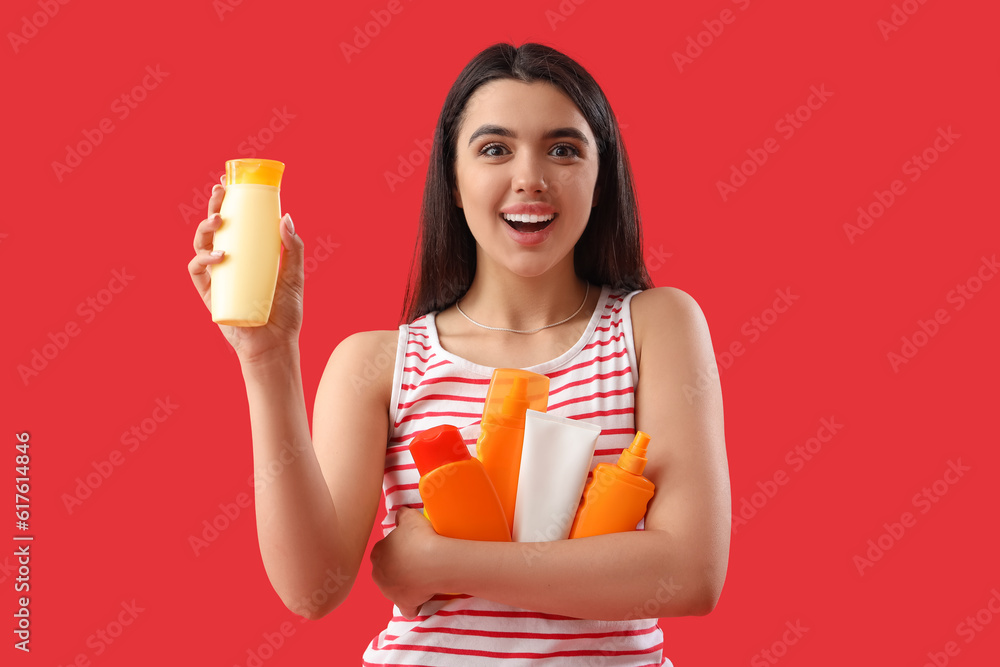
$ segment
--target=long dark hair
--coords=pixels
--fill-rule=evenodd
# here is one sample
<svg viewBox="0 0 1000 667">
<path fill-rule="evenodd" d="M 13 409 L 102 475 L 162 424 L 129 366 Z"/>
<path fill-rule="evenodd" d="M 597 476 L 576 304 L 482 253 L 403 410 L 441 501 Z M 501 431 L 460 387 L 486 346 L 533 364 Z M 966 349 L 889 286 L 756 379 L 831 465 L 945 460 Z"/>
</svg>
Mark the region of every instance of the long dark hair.
<svg viewBox="0 0 1000 667">
<path fill-rule="evenodd" d="M 643 260 L 640 216 L 629 162 L 616 119 L 601 88 L 583 67 L 556 49 L 537 43 L 525 43 L 519 47 L 499 42 L 481 51 L 466 65 L 447 94 L 434 135 L 421 212 L 420 235 L 413 257 L 421 256 L 415 291 L 411 279 L 408 283 L 400 323 L 409 322 L 429 312 L 444 310 L 464 295 L 472 283 L 476 268 L 476 242 L 452 194 L 456 184 L 455 167 L 457 139 L 469 97 L 483 84 L 496 79 L 512 79 L 528 83 L 542 81 L 556 85 L 571 98 L 586 119 L 596 139 L 599 156 L 598 205 L 592 208 L 587 225 L 573 251 L 576 275 L 592 283 L 627 290 L 648 289 L 653 286 Z"/>
</svg>

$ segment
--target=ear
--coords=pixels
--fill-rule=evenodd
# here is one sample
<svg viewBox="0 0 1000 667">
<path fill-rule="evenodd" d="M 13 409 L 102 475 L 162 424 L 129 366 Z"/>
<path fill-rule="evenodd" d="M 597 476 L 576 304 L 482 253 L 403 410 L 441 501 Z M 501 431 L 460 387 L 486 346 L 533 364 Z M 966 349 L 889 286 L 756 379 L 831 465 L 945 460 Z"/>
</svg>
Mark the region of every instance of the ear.
<svg viewBox="0 0 1000 667">
<path fill-rule="evenodd" d="M 453 196 L 456 206 L 461 209 L 463 207 L 460 193 L 457 188 L 453 188 Z"/>
<path fill-rule="evenodd" d="M 600 192 L 600 187 L 598 184 L 595 188 L 594 194 L 592 202 L 592 208 L 597 206 Z"/>
</svg>

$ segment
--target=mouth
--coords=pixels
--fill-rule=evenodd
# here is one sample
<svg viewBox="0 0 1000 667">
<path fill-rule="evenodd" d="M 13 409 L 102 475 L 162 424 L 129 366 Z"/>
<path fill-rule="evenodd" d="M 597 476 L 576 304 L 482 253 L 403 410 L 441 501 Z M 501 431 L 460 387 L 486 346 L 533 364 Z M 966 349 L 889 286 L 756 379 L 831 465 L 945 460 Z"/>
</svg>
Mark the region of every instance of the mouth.
<svg viewBox="0 0 1000 667">
<path fill-rule="evenodd" d="M 558 213 L 542 216 L 512 215 L 500 213 L 500 218 L 510 227 L 516 231 L 523 233 L 533 233 L 541 231 L 548 227 L 558 217 Z M 536 222 L 531 222 L 532 218 Z"/>
</svg>

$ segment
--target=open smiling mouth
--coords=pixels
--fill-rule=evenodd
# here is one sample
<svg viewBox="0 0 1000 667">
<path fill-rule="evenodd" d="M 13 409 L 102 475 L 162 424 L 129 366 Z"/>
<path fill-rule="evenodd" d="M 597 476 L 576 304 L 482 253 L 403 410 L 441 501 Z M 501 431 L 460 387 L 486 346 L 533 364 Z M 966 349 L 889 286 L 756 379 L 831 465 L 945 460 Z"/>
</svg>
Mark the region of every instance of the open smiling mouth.
<svg viewBox="0 0 1000 667">
<path fill-rule="evenodd" d="M 500 214 L 501 219 L 509 226 L 515 230 L 524 233 L 529 233 L 541 231 L 550 225 L 558 215 L 557 213 L 546 216 L 512 215 L 504 214 Z M 529 222 L 532 217 L 536 218 L 537 222 Z"/>
</svg>

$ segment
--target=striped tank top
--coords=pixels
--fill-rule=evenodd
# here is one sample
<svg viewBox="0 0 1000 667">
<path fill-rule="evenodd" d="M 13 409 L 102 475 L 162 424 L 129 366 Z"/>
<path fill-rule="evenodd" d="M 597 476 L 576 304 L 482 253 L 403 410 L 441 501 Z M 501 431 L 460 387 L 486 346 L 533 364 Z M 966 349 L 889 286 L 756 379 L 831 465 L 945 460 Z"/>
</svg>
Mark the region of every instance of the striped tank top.
<svg viewBox="0 0 1000 667">
<path fill-rule="evenodd" d="M 526 610 L 467 595 L 437 595 L 422 606 L 418 618 L 405 620 L 396 606 L 387 627 L 369 643 L 363 655 L 363 665 L 428 665 L 466 667 L 471 665 L 622 666 L 673 666 L 663 655 L 663 635 L 656 618 L 615 621 L 584 620 Z M 470 362 L 443 349 L 438 340 L 434 311 L 399 327 L 390 409 L 391 433 L 387 445 L 383 485 L 387 515 L 381 526 L 385 536 L 394 529 L 396 512 L 402 505 L 422 509 L 418 488 L 419 476 L 408 448 L 409 441 L 423 430 L 446 423 L 457 427 L 474 457 L 487 390 L 494 369 Z M 638 377 L 629 306 L 634 294 L 605 285 L 585 332 L 573 347 L 555 359 L 523 369 L 548 376 L 550 383 L 547 413 L 591 422 L 602 427 L 590 469 L 603 462 L 614 464 L 634 436 L 634 390 Z"/>
</svg>

